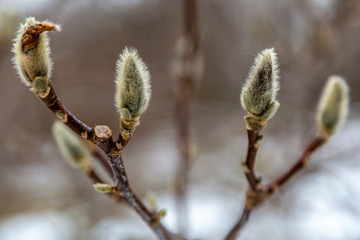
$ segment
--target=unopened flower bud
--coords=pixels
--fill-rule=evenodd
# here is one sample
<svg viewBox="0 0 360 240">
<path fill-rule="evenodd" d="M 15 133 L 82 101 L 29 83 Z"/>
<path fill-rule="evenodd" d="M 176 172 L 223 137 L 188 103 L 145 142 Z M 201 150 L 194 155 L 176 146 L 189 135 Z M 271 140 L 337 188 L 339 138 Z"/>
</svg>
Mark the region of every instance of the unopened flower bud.
<svg viewBox="0 0 360 240">
<path fill-rule="evenodd" d="M 247 78 L 240 97 L 241 101 L 242 107 L 248 112 L 249 116 L 252 120 L 265 122 L 271 118 L 276 112 L 280 104 L 276 100 L 276 94 L 279 88 L 278 64 L 276 54 L 273 48 L 270 49 L 266 49 L 258 54 Z"/>
<path fill-rule="evenodd" d="M 86 146 L 81 138 L 74 133 L 66 126 L 62 122 L 56 121 L 53 126 L 53 134 L 61 152 L 64 157 L 70 165 L 76 168 L 80 168 L 84 170 L 84 171 L 88 171 L 91 167 L 91 156 L 90 152 Z"/>
<path fill-rule="evenodd" d="M 317 115 L 316 117 L 318 129 L 323 136 L 327 138 L 334 134 L 341 126 L 344 122 L 347 116 L 349 100 L 348 87 L 344 79 L 339 76 L 334 75 L 329 77 L 327 82 L 324 88 L 318 107 Z"/>
<path fill-rule="evenodd" d="M 117 73 L 115 81 L 116 86 L 115 103 L 117 111 L 121 114 L 121 118 L 126 121 L 137 121 L 138 117 L 146 110 L 148 106 L 151 93 L 150 86 L 150 75 L 145 64 L 138 55 L 136 49 L 131 49 L 125 48 L 123 52 L 120 56 L 116 66 Z"/>
</svg>

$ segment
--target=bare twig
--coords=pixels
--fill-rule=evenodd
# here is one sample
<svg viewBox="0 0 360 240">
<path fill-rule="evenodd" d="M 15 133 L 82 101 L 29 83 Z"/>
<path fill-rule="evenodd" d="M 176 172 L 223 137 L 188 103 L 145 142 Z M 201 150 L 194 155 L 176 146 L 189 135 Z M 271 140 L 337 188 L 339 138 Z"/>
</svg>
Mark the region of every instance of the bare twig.
<svg viewBox="0 0 360 240">
<path fill-rule="evenodd" d="M 256 158 L 257 151 L 263 138 L 259 131 L 255 131 L 251 129 L 247 129 L 248 139 L 248 150 L 247 152 L 246 161 L 242 163 L 243 170 L 249 185 L 247 192 L 245 205 L 242 213 L 240 218 L 235 224 L 227 235 L 226 234 L 225 240 L 234 240 L 237 234 L 247 222 L 250 216 L 251 211 L 259 204 L 267 198 L 266 194 L 260 184 L 261 178 L 257 177 L 255 173 L 254 167 Z"/>
<path fill-rule="evenodd" d="M 313 138 L 313 139 L 307 147 L 300 158 L 296 161 L 292 167 L 291 167 L 282 175 L 267 186 L 267 191 L 271 194 L 284 184 L 293 176 L 303 168 L 309 161 L 311 156 L 314 152 L 316 150 L 326 142 L 326 139 L 320 136 L 317 136 Z"/>
<path fill-rule="evenodd" d="M 233 240 L 244 226 L 248 220 L 250 216 L 251 211 L 256 207 L 260 205 L 264 202 L 282 186 L 293 176 L 302 169 L 308 162 L 311 155 L 321 146 L 326 142 L 326 138 L 319 136 L 315 137 L 310 143 L 305 150 L 299 160 L 294 163 L 286 172 L 272 182 L 266 186 L 260 184 L 261 179 L 256 177 L 254 169 L 254 165 L 256 158 L 256 152 L 258 148 L 260 142 L 262 138 L 260 137 L 259 133 L 248 129 L 249 145 L 246 161 L 244 164 L 244 171 L 246 176 L 249 183 L 249 187 L 246 198 L 245 206 L 243 210 L 242 215 L 230 231 L 225 238 L 225 240 Z"/>
<path fill-rule="evenodd" d="M 257 177 L 254 170 L 254 166 L 256 158 L 257 151 L 259 147 L 261 141 L 263 137 L 260 135 L 258 131 L 247 129 L 248 139 L 248 149 L 246 158 L 246 162 L 242 163 L 244 173 L 251 189 L 251 190 L 256 191 L 258 188 L 258 184 L 260 183 L 261 179 Z"/>
<path fill-rule="evenodd" d="M 145 206 L 133 191 L 130 186 L 123 163 L 121 155 L 115 156 L 110 156 L 110 161 L 114 174 L 116 180 L 116 184 L 119 188 L 123 198 L 141 217 L 156 234 L 158 235 L 159 239 L 182 239 L 181 237 L 171 233 L 160 223 L 157 215 L 148 210 Z"/>
<path fill-rule="evenodd" d="M 95 128 L 91 128 L 84 123 L 78 119 L 68 110 L 57 96 L 53 87 L 50 84 L 47 92 L 43 93 L 39 93 L 38 96 L 51 111 L 65 124 L 84 139 L 89 140 L 100 147 L 105 153 L 109 153 L 117 150 L 115 142 L 112 140 L 111 136 L 112 134 L 110 129 L 103 126 L 95 126 Z"/>
<path fill-rule="evenodd" d="M 242 214 L 240 218 L 236 223 L 229 233 L 227 235 L 225 238 L 225 240 L 234 240 L 236 237 L 238 232 L 247 222 L 250 216 L 252 209 L 247 209 L 247 207 L 244 207 Z"/>
<path fill-rule="evenodd" d="M 100 161 L 100 163 L 105 169 L 108 175 L 111 176 L 113 175 L 113 172 L 111 167 L 109 163 L 109 160 L 107 156 L 99 147 L 95 146 L 91 143 L 90 144 L 92 145 L 90 150 L 93 156 L 95 156 L 98 161 Z"/>
<path fill-rule="evenodd" d="M 87 176 L 91 179 L 94 184 L 100 183 L 104 183 L 104 182 L 92 168 L 90 171 L 86 172 Z M 111 193 L 107 193 L 108 196 L 113 199 L 119 202 L 124 202 L 123 198 L 118 193 L 112 192 Z"/>
</svg>

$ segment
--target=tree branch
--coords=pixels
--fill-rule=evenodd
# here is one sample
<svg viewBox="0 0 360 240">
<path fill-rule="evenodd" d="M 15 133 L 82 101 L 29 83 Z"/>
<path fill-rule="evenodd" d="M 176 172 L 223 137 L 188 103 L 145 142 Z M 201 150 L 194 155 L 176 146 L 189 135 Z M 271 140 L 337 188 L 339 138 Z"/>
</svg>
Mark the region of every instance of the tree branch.
<svg viewBox="0 0 360 240">
<path fill-rule="evenodd" d="M 224 240 L 234 240 L 236 237 L 238 232 L 247 222 L 250 216 L 252 209 L 248 209 L 247 207 L 244 207 L 241 217 L 239 219 L 227 235 Z"/>
<path fill-rule="evenodd" d="M 249 142 L 248 151 L 245 164 L 244 162 L 243 167 L 245 175 L 249 184 L 249 188 L 247 191 L 245 206 L 242 214 L 240 218 L 233 227 L 230 231 L 225 238 L 225 240 L 233 240 L 244 226 L 249 219 L 251 211 L 256 207 L 260 205 L 267 200 L 270 196 L 274 194 L 278 188 L 282 186 L 293 176 L 302 169 L 308 162 L 311 155 L 321 146 L 328 140 L 323 137 L 319 136 L 315 137 L 309 144 L 299 159 L 285 173 L 266 186 L 260 185 L 261 179 L 257 177 L 254 170 L 254 166 L 256 158 L 256 154 L 260 143 L 263 137 L 258 132 L 251 130 L 247 130 Z"/>
<path fill-rule="evenodd" d="M 294 165 L 289 168 L 286 172 L 271 183 L 267 186 L 267 191 L 271 194 L 284 184 L 293 176 L 298 172 L 305 167 L 305 166 L 309 161 L 312 154 L 320 147 L 326 142 L 326 139 L 320 136 L 316 136 L 318 137 L 314 137 L 305 150 L 300 158 L 294 164 Z"/>
<path fill-rule="evenodd" d="M 261 178 L 256 177 L 255 171 L 254 168 L 256 157 L 257 151 L 261 142 L 263 138 L 263 136 L 259 134 L 259 131 L 255 131 L 250 129 L 247 129 L 248 139 L 248 148 L 247 152 L 246 161 L 242 163 L 243 170 L 248 182 L 250 187 L 252 191 L 257 191 L 258 189 L 258 185 L 261 181 Z"/>
<path fill-rule="evenodd" d="M 158 217 L 149 211 L 138 198 L 130 187 L 124 166 L 120 154 L 120 150 L 116 148 L 116 144 L 112 139 L 112 131 L 106 126 L 95 126 L 95 128 L 91 128 L 76 118 L 61 102 L 56 95 L 54 90 L 51 86 L 49 93 L 44 97 L 40 97 L 49 109 L 53 111 L 60 119 L 65 124 L 82 137 L 91 141 L 98 146 L 99 146 L 109 160 L 110 164 L 116 183 L 120 190 L 121 196 L 140 216 L 157 235 L 161 239 L 167 240 L 168 239 L 175 239 L 173 234 L 170 233 L 159 221 Z M 92 180 L 96 180 L 102 182 L 95 172 L 91 171 L 88 175 Z M 104 155 L 96 152 L 96 156 L 100 158 L 102 164 L 105 164 L 105 159 L 103 159 Z M 118 200 L 119 198 L 115 194 L 109 194 Z"/>
<path fill-rule="evenodd" d="M 153 231 L 161 240 L 176 239 L 183 239 L 182 237 L 171 233 L 160 223 L 159 217 L 155 214 L 149 211 L 133 191 L 130 186 L 123 163 L 121 155 L 115 156 L 110 156 L 110 163 L 113 170 L 114 176 L 116 180 L 116 184 L 119 188 L 123 198 L 141 217 Z"/>
<path fill-rule="evenodd" d="M 120 155 L 121 149 L 118 149 L 116 143 L 112 139 L 112 131 L 106 126 L 99 125 L 92 128 L 88 126 L 73 115 L 58 98 L 53 87 L 50 84 L 47 92 L 38 94 L 39 97 L 48 108 L 65 124 L 83 138 L 89 140 L 98 146 L 104 152 L 110 163 L 111 168 L 113 172 L 115 180 L 121 192 L 121 198 L 125 200 L 139 215 L 158 236 L 161 239 L 165 240 L 178 238 L 178 236 L 172 234 L 159 222 L 159 218 L 151 213 L 138 198 L 130 187 L 123 163 Z M 87 174 L 94 181 L 98 181 L 102 182 L 95 172 L 92 171 Z M 102 154 L 96 152 L 96 156 L 100 158 L 103 165 L 107 166 Z M 126 139 L 121 139 L 121 135 L 119 135 L 119 141 L 126 143 L 128 142 L 130 138 Z M 115 194 L 109 194 L 116 199 L 121 199 Z"/>
</svg>

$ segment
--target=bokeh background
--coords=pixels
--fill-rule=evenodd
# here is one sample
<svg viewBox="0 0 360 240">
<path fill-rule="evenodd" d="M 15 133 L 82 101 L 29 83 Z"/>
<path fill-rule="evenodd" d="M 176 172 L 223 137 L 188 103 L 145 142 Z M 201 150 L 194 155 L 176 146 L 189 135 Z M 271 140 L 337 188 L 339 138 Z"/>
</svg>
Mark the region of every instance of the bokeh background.
<svg viewBox="0 0 360 240">
<path fill-rule="evenodd" d="M 221 239 L 231 227 L 241 212 L 246 184 L 240 165 L 246 154 L 247 140 L 243 118 L 245 113 L 239 105 L 239 93 L 256 54 L 265 48 L 274 47 L 278 55 L 280 65 L 281 87 L 279 98 L 281 106 L 264 131 L 265 139 L 259 153 L 256 169 L 265 181 L 270 181 L 295 161 L 315 132 L 314 116 L 319 95 L 328 75 L 339 74 L 346 78 L 350 86 L 351 108 L 348 120 L 340 131 L 313 158 L 307 169 L 293 179 L 263 206 L 256 210 L 242 233 L 243 239 L 360 239 L 360 67 L 360 0 L 199 0 L 199 22 L 204 60 L 204 76 L 199 84 L 193 104 L 191 120 L 193 156 L 189 194 L 189 239 Z M 118 131 L 118 116 L 113 106 L 115 61 L 125 46 L 135 46 L 151 71 L 153 92 L 150 107 L 123 154 L 131 184 L 140 197 L 145 199 L 148 194 L 156 194 L 159 207 L 167 209 L 168 213 L 163 223 L 176 232 L 176 219 L 173 182 L 178 162 L 177 138 L 174 114 L 176 81 L 171 74 L 175 43 L 182 31 L 182 2 L 178 0 L 31 0 L 0 0 L 0 240 L 154 239 L 154 235 L 131 209 L 93 191 L 91 183 L 82 172 L 72 169 L 62 158 L 51 134 L 51 127 L 56 118 L 19 80 L 11 62 L 12 41 L 19 25 L 26 17 L 33 16 L 40 20 L 50 20 L 62 25 L 64 31 L 50 34 L 54 66 L 52 82 L 60 98 L 75 115 L 89 125 L 105 124 Z"/>
</svg>

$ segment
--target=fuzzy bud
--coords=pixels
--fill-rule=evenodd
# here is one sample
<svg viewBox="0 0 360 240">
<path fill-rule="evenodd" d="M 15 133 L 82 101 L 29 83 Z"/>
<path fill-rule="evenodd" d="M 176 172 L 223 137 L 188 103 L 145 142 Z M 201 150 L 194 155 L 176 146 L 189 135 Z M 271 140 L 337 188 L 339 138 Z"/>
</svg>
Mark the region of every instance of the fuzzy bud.
<svg viewBox="0 0 360 240">
<path fill-rule="evenodd" d="M 60 26 L 47 22 L 38 22 L 32 17 L 25 19 L 25 24 L 21 25 L 14 43 L 12 51 L 14 52 L 15 56 L 13 62 L 23 83 L 37 93 L 45 93 L 48 87 L 52 64 L 50 57 L 49 58 L 50 52 L 49 43 L 46 31 L 51 31 L 60 30 Z"/>
<path fill-rule="evenodd" d="M 345 120 L 347 115 L 349 102 L 348 86 L 343 78 L 336 75 L 334 75 L 329 77 L 327 82 L 324 88 L 318 107 L 316 119 L 318 129 L 323 136 L 327 138 L 334 134 L 341 126 Z"/>
<path fill-rule="evenodd" d="M 248 113 L 250 119 L 261 122 L 265 122 L 274 116 L 280 104 L 276 100 L 276 94 L 279 88 L 279 79 L 278 72 L 279 74 L 277 59 L 276 54 L 273 48 L 269 49 L 266 49 L 258 54 L 247 78 L 240 97 L 242 106 Z"/>
<path fill-rule="evenodd" d="M 56 121 L 53 126 L 52 131 L 53 129 L 53 134 L 58 145 L 61 153 L 71 166 L 76 168 L 80 168 L 86 171 L 90 170 L 91 166 L 91 155 L 88 149 L 81 138 L 79 137 L 69 129 L 62 122 Z"/>
<path fill-rule="evenodd" d="M 137 121 L 139 116 L 145 112 L 148 106 L 151 93 L 150 86 L 150 75 L 145 64 L 138 55 L 136 50 L 125 48 L 118 60 L 116 66 L 117 73 L 115 81 L 116 87 L 115 104 L 117 111 L 121 114 L 121 118 L 128 123 L 132 121 Z"/>
</svg>

